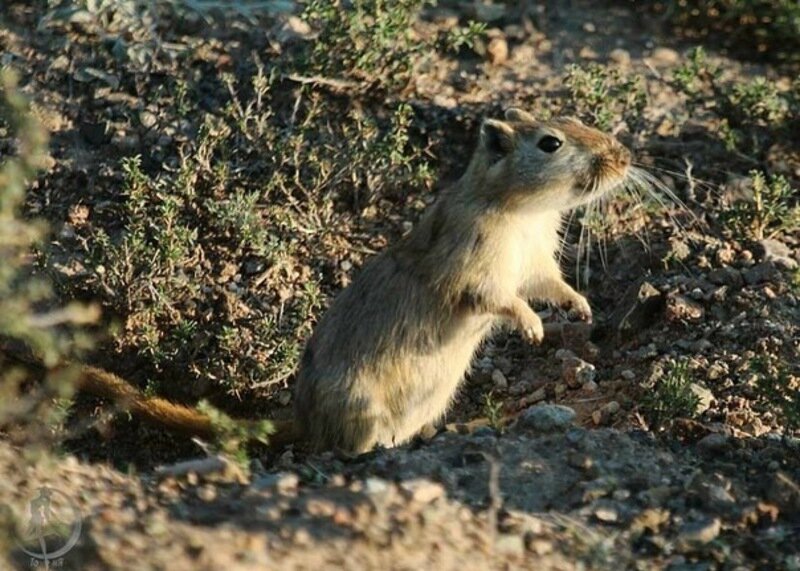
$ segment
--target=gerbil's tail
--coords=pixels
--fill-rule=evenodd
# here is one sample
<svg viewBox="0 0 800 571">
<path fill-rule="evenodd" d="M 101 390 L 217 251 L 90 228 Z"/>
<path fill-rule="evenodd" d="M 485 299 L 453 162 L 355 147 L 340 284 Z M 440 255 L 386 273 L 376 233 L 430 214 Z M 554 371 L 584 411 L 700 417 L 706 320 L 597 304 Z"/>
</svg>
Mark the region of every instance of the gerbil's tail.
<svg viewBox="0 0 800 571">
<path fill-rule="evenodd" d="M 210 418 L 196 409 L 157 397 L 148 397 L 120 377 L 101 369 L 90 366 L 81 366 L 76 383 L 76 388 L 98 397 L 110 400 L 143 420 L 182 434 L 204 438 L 213 438 L 214 428 Z"/>
<path fill-rule="evenodd" d="M 144 421 L 187 436 L 195 436 L 206 439 L 213 439 L 216 435 L 215 427 L 209 416 L 192 407 L 172 402 L 163 398 L 147 396 L 128 382 L 113 373 L 89 365 L 79 365 L 75 382 L 76 389 L 111 401 Z M 301 436 L 296 424 L 292 419 L 282 421 L 271 421 L 275 430 L 269 437 L 268 446 L 271 450 L 276 451 L 298 441 Z M 0 341 L 0 354 L 25 363 L 38 365 L 28 352 Z"/>
</svg>

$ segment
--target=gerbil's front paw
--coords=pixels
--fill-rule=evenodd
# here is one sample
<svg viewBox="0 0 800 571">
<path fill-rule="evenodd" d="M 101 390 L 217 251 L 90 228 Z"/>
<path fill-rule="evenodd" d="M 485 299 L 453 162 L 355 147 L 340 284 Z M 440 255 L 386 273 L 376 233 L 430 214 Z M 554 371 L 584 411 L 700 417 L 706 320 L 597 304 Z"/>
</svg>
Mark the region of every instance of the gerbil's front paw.
<svg viewBox="0 0 800 571">
<path fill-rule="evenodd" d="M 544 337 L 544 330 L 542 321 L 535 312 L 531 311 L 529 315 L 518 323 L 518 329 L 521 333 L 524 339 L 530 343 L 537 345 L 541 343 Z"/>
<path fill-rule="evenodd" d="M 574 297 L 568 303 L 571 311 L 575 313 L 580 320 L 591 323 L 592 321 L 592 309 L 587 299 L 583 296 L 576 293 Z"/>
</svg>

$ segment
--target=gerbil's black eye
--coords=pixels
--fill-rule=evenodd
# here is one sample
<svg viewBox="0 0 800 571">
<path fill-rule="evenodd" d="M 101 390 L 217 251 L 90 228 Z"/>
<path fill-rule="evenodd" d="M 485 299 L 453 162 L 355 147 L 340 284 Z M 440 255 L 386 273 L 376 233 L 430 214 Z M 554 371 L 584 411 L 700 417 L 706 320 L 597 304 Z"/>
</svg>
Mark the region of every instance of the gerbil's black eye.
<svg viewBox="0 0 800 571">
<path fill-rule="evenodd" d="M 543 151 L 548 153 L 552 153 L 558 150 L 562 145 L 562 141 L 556 137 L 550 135 L 546 135 L 540 139 L 537 145 L 539 149 Z"/>
</svg>

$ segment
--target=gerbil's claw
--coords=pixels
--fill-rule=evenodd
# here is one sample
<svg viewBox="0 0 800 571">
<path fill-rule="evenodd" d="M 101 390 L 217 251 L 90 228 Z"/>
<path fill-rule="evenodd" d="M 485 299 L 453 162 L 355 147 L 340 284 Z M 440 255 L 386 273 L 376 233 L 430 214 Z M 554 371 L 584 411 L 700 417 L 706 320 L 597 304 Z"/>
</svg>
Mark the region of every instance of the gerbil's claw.
<svg viewBox="0 0 800 571">
<path fill-rule="evenodd" d="M 570 305 L 572 311 L 580 320 L 588 323 L 592 323 L 592 310 L 588 301 L 585 297 L 578 295 L 575 299 L 571 300 Z"/>
<path fill-rule="evenodd" d="M 523 330 L 523 335 L 526 340 L 531 343 L 536 345 L 540 344 L 543 340 L 544 334 L 543 326 L 540 325 L 539 327 L 528 327 Z"/>
</svg>

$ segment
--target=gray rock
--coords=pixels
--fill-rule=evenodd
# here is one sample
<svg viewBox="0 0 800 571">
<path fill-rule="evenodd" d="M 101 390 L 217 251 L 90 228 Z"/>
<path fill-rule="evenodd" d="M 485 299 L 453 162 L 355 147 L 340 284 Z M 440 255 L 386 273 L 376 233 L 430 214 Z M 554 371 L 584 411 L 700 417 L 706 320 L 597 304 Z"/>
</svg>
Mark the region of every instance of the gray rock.
<svg viewBox="0 0 800 571">
<path fill-rule="evenodd" d="M 596 370 L 594 365 L 576 357 L 565 359 L 562 365 L 562 378 L 568 387 L 575 389 L 584 386 L 586 383 L 595 381 L 596 375 Z"/>
<path fill-rule="evenodd" d="M 620 304 L 620 309 L 612 316 L 612 320 L 621 336 L 626 337 L 634 335 L 651 326 L 655 321 L 654 317 L 664 308 L 664 298 L 660 291 L 648 282 L 644 282 L 635 290 L 630 290 Z"/>
<path fill-rule="evenodd" d="M 771 262 L 780 267 L 791 270 L 798 268 L 798 261 L 792 257 L 792 251 L 789 247 L 777 240 L 771 239 L 763 239 L 758 242 L 754 252 L 762 261 Z"/>
<path fill-rule="evenodd" d="M 676 538 L 675 544 L 676 550 L 683 553 L 690 552 L 709 543 L 718 537 L 721 530 L 721 521 L 717 518 L 688 523 L 682 527 Z"/>
<path fill-rule="evenodd" d="M 246 261 L 243 269 L 245 274 L 251 275 L 256 274 L 263 272 L 266 268 L 266 262 L 261 259 L 254 258 Z"/>
<path fill-rule="evenodd" d="M 281 406 L 288 406 L 291 401 L 292 397 L 292 391 L 285 389 L 278 392 L 278 401 Z"/>
<path fill-rule="evenodd" d="M 559 348 L 555 353 L 555 357 L 560 360 L 563 361 L 576 358 L 576 356 L 571 350 L 564 348 Z"/>
<path fill-rule="evenodd" d="M 562 405 L 544 404 L 529 407 L 521 416 L 518 422 L 520 427 L 541 432 L 565 431 L 576 417 L 575 411 L 571 408 Z"/>
<path fill-rule="evenodd" d="M 753 285 L 773 281 L 781 275 L 775 264 L 770 261 L 766 261 L 755 265 L 743 273 L 746 284 Z"/>
<path fill-rule="evenodd" d="M 698 451 L 707 455 L 716 455 L 725 451 L 729 445 L 729 437 L 723 434 L 713 433 L 702 438 L 697 444 Z"/>
<path fill-rule="evenodd" d="M 493 384 L 496 389 L 504 391 L 508 388 L 508 381 L 506 377 L 503 372 L 499 369 L 495 369 L 492 373 L 491 377 Z"/>
<path fill-rule="evenodd" d="M 800 485 L 789 475 L 783 472 L 774 473 L 766 485 L 766 491 L 768 499 L 780 508 L 783 513 L 790 514 L 800 514 Z"/>
<path fill-rule="evenodd" d="M 144 127 L 148 129 L 154 127 L 158 121 L 157 116 L 153 113 L 147 110 L 144 110 L 139 113 L 139 118 L 140 122 Z"/>
<path fill-rule="evenodd" d="M 477 2 L 471 5 L 471 11 L 474 18 L 481 22 L 494 22 L 503 18 L 506 13 L 506 6 L 502 4 L 485 4 L 481 2 Z"/>
<path fill-rule="evenodd" d="M 592 419 L 595 425 L 606 425 L 610 424 L 613 418 L 620 410 L 620 404 L 616 401 L 610 401 L 592 413 Z"/>
<path fill-rule="evenodd" d="M 707 274 L 708 280 L 717 285 L 741 286 L 743 282 L 743 278 L 741 272 L 734 268 L 727 266 L 713 270 Z"/>
<path fill-rule="evenodd" d="M 273 489 L 279 493 L 284 494 L 290 494 L 297 490 L 299 483 L 299 476 L 291 472 L 277 472 L 279 473 L 269 474 L 255 480 L 251 485 L 252 488 L 258 490 Z"/>
<path fill-rule="evenodd" d="M 667 299 L 666 308 L 666 317 L 668 321 L 695 321 L 703 318 L 705 311 L 702 305 L 680 294 L 670 294 Z"/>
<path fill-rule="evenodd" d="M 713 393 L 707 388 L 697 383 L 690 383 L 689 389 L 698 397 L 698 403 L 695 412 L 697 414 L 701 414 L 710 408 L 711 405 L 715 398 Z"/>
</svg>

